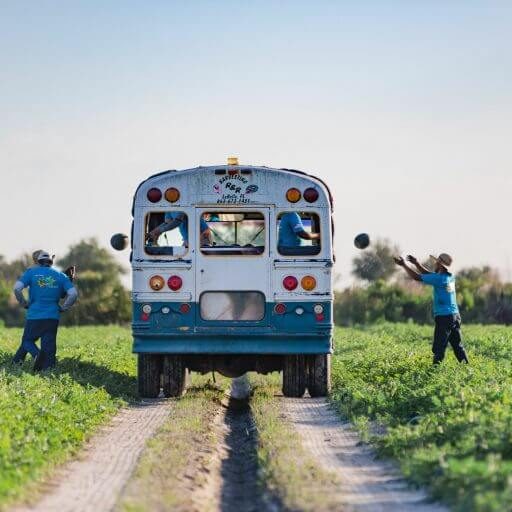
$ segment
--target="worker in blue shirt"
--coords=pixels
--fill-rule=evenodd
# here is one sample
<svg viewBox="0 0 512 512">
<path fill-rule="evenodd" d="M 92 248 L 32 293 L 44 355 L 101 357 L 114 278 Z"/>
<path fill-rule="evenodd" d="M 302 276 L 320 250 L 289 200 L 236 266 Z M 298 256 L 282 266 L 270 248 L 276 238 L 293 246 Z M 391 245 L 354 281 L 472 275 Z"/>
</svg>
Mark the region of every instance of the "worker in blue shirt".
<svg viewBox="0 0 512 512">
<path fill-rule="evenodd" d="M 14 293 L 17 300 L 27 311 L 25 326 L 20 346 L 13 359 L 13 363 L 21 363 L 29 352 L 34 359 L 34 370 L 38 371 L 54 367 L 56 362 L 56 336 L 61 312 L 66 311 L 73 305 L 77 298 L 78 294 L 76 289 L 67 275 L 52 268 L 53 259 L 46 251 L 39 251 L 37 258 L 37 266 L 31 267 L 15 282 Z M 29 287 L 29 295 L 28 302 L 23 293 L 23 289 Z M 41 349 L 37 347 L 36 343 L 37 339 L 41 339 Z M 60 305 L 60 301 L 64 296 L 64 302 Z"/>
<path fill-rule="evenodd" d="M 448 271 L 453 261 L 449 254 L 443 253 L 437 257 L 431 256 L 435 263 L 435 271 L 432 272 L 421 264 L 414 256 L 408 255 L 406 260 L 415 266 L 416 270 L 408 266 L 403 257 L 395 257 L 396 264 L 403 267 L 409 276 L 413 279 L 433 287 L 433 311 L 435 323 L 434 339 L 432 349 L 434 355 L 433 360 L 434 364 L 440 363 L 444 358 L 448 342 L 450 344 L 458 361 L 468 363 L 467 355 L 462 344 L 461 327 L 461 318 L 456 300 L 455 277 Z"/>
<path fill-rule="evenodd" d="M 147 238 L 155 244 L 159 237 L 162 233 L 178 228 L 182 237 L 184 246 L 188 248 L 188 242 L 189 238 L 188 233 L 188 222 L 187 215 L 183 212 L 166 212 L 164 216 L 164 222 L 159 225 L 147 234 Z M 200 232 L 201 246 L 208 245 L 211 236 L 209 227 L 206 221 L 201 216 L 200 223 Z"/>
<path fill-rule="evenodd" d="M 289 212 L 282 215 L 280 219 L 278 237 L 278 247 L 296 247 L 301 245 L 303 240 L 317 240 L 321 237 L 319 233 L 311 233 L 307 232 L 300 216 L 297 212 Z"/>
</svg>

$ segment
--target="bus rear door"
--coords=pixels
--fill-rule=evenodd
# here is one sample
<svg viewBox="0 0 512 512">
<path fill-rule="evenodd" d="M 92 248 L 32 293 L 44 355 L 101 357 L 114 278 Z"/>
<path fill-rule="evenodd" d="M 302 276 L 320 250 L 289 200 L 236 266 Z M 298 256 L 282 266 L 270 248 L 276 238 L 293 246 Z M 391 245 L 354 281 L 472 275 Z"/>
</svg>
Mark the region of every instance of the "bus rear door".
<svg viewBox="0 0 512 512">
<path fill-rule="evenodd" d="M 198 303 L 196 323 L 200 327 L 243 327 L 268 325 L 267 305 L 270 296 L 269 229 L 270 208 L 206 207 L 208 208 L 196 208 L 196 229 L 203 231 L 208 226 L 207 236 L 203 233 L 197 233 L 195 238 L 201 240 L 195 256 L 196 268 L 196 299 Z"/>
</svg>

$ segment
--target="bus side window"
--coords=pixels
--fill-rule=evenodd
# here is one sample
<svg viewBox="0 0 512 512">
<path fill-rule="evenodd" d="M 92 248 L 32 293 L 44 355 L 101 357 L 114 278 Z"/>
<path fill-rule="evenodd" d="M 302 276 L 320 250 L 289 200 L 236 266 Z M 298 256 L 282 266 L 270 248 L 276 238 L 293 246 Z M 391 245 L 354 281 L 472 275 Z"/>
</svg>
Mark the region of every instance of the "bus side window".
<svg viewBox="0 0 512 512">
<path fill-rule="evenodd" d="M 277 221 L 278 241 L 278 251 L 281 255 L 290 256 L 309 256 L 318 255 L 321 249 L 320 226 L 320 219 L 317 213 L 307 212 L 290 211 L 279 214 Z"/>
<path fill-rule="evenodd" d="M 166 212 L 151 212 L 146 215 L 144 226 L 144 240 L 146 253 L 152 255 L 166 255 L 170 256 L 181 257 L 187 253 L 188 249 L 188 218 L 185 212 L 178 211 Z"/>
</svg>

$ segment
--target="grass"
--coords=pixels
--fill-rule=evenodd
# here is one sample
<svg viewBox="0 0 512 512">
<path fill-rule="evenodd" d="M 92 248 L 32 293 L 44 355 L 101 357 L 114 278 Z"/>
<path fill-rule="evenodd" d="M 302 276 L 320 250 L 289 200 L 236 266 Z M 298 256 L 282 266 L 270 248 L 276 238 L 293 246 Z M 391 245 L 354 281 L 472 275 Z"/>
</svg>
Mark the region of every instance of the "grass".
<svg viewBox="0 0 512 512">
<path fill-rule="evenodd" d="M 0 328 L 0 509 L 13 501 L 33 494 L 34 487 L 27 484 L 47 475 L 51 469 L 74 453 L 91 434 L 123 405 L 136 398 L 135 359 L 131 353 L 131 336 L 127 329 L 116 327 L 82 327 L 78 328 L 60 328 L 58 338 L 58 366 L 56 370 L 34 375 L 31 370 L 32 362 L 28 360 L 22 367 L 13 367 L 10 362 L 21 338 L 21 330 Z"/>
<path fill-rule="evenodd" d="M 512 328 L 500 326 L 466 326 L 463 330 L 471 364 L 467 366 L 458 364 L 450 350 L 443 365 L 432 367 L 430 347 L 432 328 L 401 324 L 386 324 L 365 329 L 338 329 L 336 333 L 336 351 L 333 360 L 333 387 L 332 398 L 342 413 L 352 419 L 363 433 L 375 442 L 381 454 L 398 459 L 405 475 L 414 483 L 428 486 L 434 497 L 440 498 L 459 511 L 499 511 L 512 510 Z M 385 426 L 383 435 L 371 436 L 372 421 Z"/>
<path fill-rule="evenodd" d="M 254 388 L 254 394 L 251 401 L 251 408 L 258 433 L 258 459 L 261 470 L 262 481 L 269 493 L 279 501 L 284 510 L 300 510 L 304 512 L 321 512 L 335 509 L 336 502 L 331 492 L 337 481 L 335 476 L 321 468 L 307 451 L 302 447 L 299 435 L 283 416 L 282 404 L 276 395 L 280 390 L 280 378 L 275 375 L 271 378 L 251 375 L 251 382 Z"/>
<path fill-rule="evenodd" d="M 384 324 L 364 329 L 336 329 L 336 352 L 333 358 L 333 401 L 377 447 L 381 454 L 398 460 L 404 473 L 412 482 L 428 486 L 434 496 L 442 499 L 460 511 L 512 511 L 512 328 L 495 326 L 466 326 L 463 330 L 471 364 L 459 366 L 450 352 L 440 367 L 432 367 L 430 348 L 432 328 L 410 325 Z M 48 475 L 53 467 L 73 455 L 91 434 L 123 405 L 136 399 L 135 359 L 131 352 L 130 330 L 116 327 L 60 328 L 58 340 L 58 369 L 34 376 L 30 361 L 21 367 L 12 367 L 10 361 L 21 337 L 21 330 L 0 328 L 0 508 L 34 493 L 34 482 Z M 330 486 L 332 475 L 322 472 L 302 449 L 296 433 L 283 421 L 279 399 L 274 396 L 279 386 L 276 381 L 261 378 L 258 382 L 251 404 L 258 431 L 258 456 L 264 482 L 288 509 L 320 510 L 323 505 L 314 502 L 320 488 Z M 166 433 L 178 442 L 175 452 L 157 437 L 152 451 L 155 458 L 168 449 L 169 469 L 183 463 L 178 455 L 198 445 L 186 442 L 190 437 L 179 432 L 192 432 L 192 438 L 208 439 L 209 420 L 218 404 L 215 390 L 192 390 L 185 398 L 176 402 L 177 423 Z M 149 475 L 157 460 L 148 458 L 139 475 Z M 374 423 L 385 426 L 382 435 L 372 436 Z M 183 498 L 166 495 L 167 502 Z"/>
</svg>

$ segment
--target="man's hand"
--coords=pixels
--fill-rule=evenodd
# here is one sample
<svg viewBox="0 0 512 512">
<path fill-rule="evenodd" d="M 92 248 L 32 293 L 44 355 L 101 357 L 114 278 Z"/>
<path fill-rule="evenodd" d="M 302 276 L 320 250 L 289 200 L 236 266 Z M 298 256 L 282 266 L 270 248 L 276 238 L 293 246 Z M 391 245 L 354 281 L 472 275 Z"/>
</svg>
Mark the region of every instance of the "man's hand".
<svg viewBox="0 0 512 512">
<path fill-rule="evenodd" d="M 156 243 L 160 234 L 160 232 L 156 229 L 153 230 L 147 233 L 146 237 L 146 241 L 151 241 L 152 243 Z"/>
<path fill-rule="evenodd" d="M 413 264 L 416 265 L 418 264 L 418 262 L 417 258 L 412 255 L 409 255 L 406 257 L 407 261 L 408 261 Z"/>
<path fill-rule="evenodd" d="M 76 278 L 76 265 L 75 267 L 74 265 L 69 267 L 64 270 L 64 273 L 70 280 L 72 283 Z"/>
<path fill-rule="evenodd" d="M 405 261 L 403 257 L 399 256 L 393 258 L 395 262 L 398 266 L 405 267 Z"/>
</svg>

